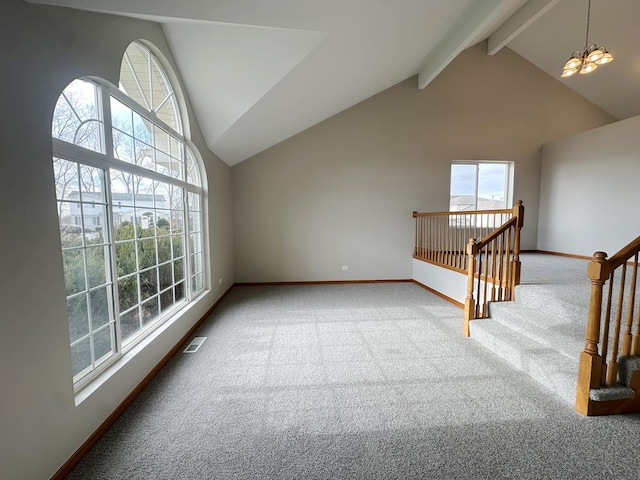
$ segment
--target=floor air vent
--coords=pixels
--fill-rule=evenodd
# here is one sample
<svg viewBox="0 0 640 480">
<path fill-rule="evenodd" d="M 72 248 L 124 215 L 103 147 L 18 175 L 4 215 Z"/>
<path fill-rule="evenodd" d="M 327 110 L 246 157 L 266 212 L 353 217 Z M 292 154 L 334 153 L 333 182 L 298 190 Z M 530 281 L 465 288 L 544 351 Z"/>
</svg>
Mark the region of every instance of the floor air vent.
<svg viewBox="0 0 640 480">
<path fill-rule="evenodd" d="M 192 341 L 190 343 L 183 351 L 183 353 L 195 353 L 200 347 L 203 344 L 207 337 L 194 337 Z"/>
</svg>

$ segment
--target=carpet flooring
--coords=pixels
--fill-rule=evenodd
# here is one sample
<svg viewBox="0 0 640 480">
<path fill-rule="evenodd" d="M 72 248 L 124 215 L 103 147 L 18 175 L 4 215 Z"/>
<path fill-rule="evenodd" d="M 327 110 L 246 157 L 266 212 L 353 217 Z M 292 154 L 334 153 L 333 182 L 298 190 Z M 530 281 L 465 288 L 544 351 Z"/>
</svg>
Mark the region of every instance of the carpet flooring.
<svg viewBox="0 0 640 480">
<path fill-rule="evenodd" d="M 629 452 L 640 437 L 640 415 L 588 418 L 577 415 L 569 405 L 477 343 L 462 336 L 462 311 L 411 283 L 341 285 L 235 287 L 195 334 L 208 338 L 195 354 L 178 353 L 166 366 L 69 475 L 69 479 L 517 479 L 532 478 L 630 479 L 640 477 L 640 457 Z"/>
</svg>

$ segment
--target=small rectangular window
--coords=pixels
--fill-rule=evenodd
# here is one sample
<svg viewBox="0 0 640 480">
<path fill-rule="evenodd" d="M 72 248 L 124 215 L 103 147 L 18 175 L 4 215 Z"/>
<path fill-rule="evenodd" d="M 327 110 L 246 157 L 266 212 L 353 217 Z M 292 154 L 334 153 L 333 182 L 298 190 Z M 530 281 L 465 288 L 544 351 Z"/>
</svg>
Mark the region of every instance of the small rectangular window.
<svg viewBox="0 0 640 480">
<path fill-rule="evenodd" d="M 494 210 L 508 208 L 512 201 L 512 162 L 454 162 L 451 166 L 450 201 L 450 211 Z"/>
</svg>

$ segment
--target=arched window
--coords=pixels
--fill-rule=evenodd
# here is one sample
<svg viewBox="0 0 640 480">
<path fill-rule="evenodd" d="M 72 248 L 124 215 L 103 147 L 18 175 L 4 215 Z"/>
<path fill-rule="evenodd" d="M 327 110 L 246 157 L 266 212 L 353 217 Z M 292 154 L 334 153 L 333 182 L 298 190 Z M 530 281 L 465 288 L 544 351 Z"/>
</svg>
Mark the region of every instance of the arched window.
<svg viewBox="0 0 640 480">
<path fill-rule="evenodd" d="M 127 48 L 122 62 L 120 90 L 99 80 L 81 79 L 72 81 L 59 97 L 52 120 L 53 160 L 67 300 L 74 384 L 79 388 L 93 378 L 96 372 L 136 344 L 151 330 L 174 315 L 205 289 L 205 279 L 203 198 L 201 174 L 196 158 L 181 134 L 184 130 L 174 91 L 156 57 L 142 44 L 134 42 Z"/>
</svg>

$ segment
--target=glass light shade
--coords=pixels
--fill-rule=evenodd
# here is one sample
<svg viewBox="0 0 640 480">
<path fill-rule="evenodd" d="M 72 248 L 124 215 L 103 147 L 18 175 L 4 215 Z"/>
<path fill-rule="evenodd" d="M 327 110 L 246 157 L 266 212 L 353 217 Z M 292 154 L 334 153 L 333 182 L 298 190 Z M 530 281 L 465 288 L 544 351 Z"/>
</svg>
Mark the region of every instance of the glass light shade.
<svg viewBox="0 0 640 480">
<path fill-rule="evenodd" d="M 612 62 L 614 58 L 613 55 L 605 50 L 605 52 L 603 56 L 595 62 L 595 63 L 599 65 L 606 64 Z"/>
<path fill-rule="evenodd" d="M 566 63 L 564 67 L 564 69 L 575 69 L 580 67 L 582 63 L 582 61 L 580 57 L 574 54 Z"/>
<path fill-rule="evenodd" d="M 587 57 L 587 60 L 591 62 L 595 62 L 602 58 L 604 55 L 604 50 L 594 45 L 590 48 L 595 48 L 592 50 L 590 49 L 590 51 Z"/>
<path fill-rule="evenodd" d="M 587 74 L 592 72 L 597 69 L 598 65 L 596 63 L 588 61 L 585 61 L 579 73 L 582 74 Z"/>
<path fill-rule="evenodd" d="M 561 77 L 568 77 L 573 75 L 578 72 L 579 69 L 577 68 L 565 68 L 562 73 Z"/>
</svg>

